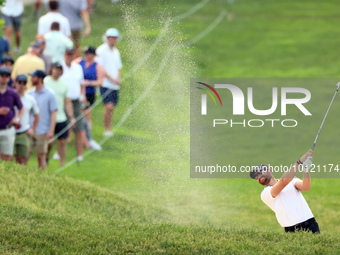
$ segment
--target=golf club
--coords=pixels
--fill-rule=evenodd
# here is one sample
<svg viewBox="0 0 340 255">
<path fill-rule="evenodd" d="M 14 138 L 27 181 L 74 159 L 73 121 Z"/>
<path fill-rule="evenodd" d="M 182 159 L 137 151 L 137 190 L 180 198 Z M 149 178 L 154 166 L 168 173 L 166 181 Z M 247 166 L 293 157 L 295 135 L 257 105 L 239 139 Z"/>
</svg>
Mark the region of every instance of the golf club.
<svg viewBox="0 0 340 255">
<path fill-rule="evenodd" d="M 340 86 L 340 82 L 338 82 L 336 86 L 337 86 L 337 88 L 334 95 L 332 99 L 325 115 L 322 122 L 318 132 L 314 141 L 313 145 L 311 149 L 314 150 L 316 143 L 322 128 L 324 123 L 329 111 L 331 106 L 338 91 Z"/>
</svg>

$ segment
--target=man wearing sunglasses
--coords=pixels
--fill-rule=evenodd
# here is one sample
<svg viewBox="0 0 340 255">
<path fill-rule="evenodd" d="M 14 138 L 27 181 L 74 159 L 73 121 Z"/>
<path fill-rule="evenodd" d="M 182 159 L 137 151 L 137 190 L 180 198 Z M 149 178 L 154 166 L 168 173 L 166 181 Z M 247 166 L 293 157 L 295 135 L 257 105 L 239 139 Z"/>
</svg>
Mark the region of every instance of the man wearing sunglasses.
<svg viewBox="0 0 340 255">
<path fill-rule="evenodd" d="M 314 233 L 318 233 L 320 232 L 318 224 L 315 219 L 311 210 L 301 192 L 302 191 L 308 191 L 311 186 L 309 171 L 309 169 L 312 164 L 313 151 L 311 149 L 300 158 L 297 161 L 289 170 L 282 175 L 281 179 L 278 180 L 274 178 L 271 168 L 263 164 L 256 165 L 250 173 L 250 177 L 256 180 L 257 182 L 265 187 L 261 194 L 261 200 L 275 212 L 277 220 L 281 226 L 285 228 L 285 232 L 306 231 Z M 303 181 L 295 177 L 296 174 L 299 169 L 303 169 Z"/>
<path fill-rule="evenodd" d="M 35 134 L 39 121 L 39 109 L 37 103 L 35 99 L 31 94 L 25 93 L 26 89 L 27 81 L 27 76 L 23 74 L 19 74 L 16 78 L 14 85 L 14 87 L 18 93 L 24 107 L 24 113 L 20 122 L 21 126 L 20 128 L 16 130 L 16 135 L 15 139 L 14 152 L 15 157 L 18 164 L 23 164 L 27 165 L 27 160 L 29 149 L 29 137 L 31 137 Z M 33 125 L 30 124 L 30 118 L 31 114 L 33 117 Z"/>
<path fill-rule="evenodd" d="M 15 125 L 17 128 L 20 124 L 20 121 L 23 115 L 24 111 L 23 105 L 17 92 L 12 88 L 8 87 L 8 83 L 10 78 L 10 70 L 5 67 L 0 67 L 0 156 L 1 160 L 7 161 L 11 161 L 13 157 L 13 153 L 15 137 Z M 15 107 L 18 109 L 18 113 L 15 112 Z"/>
</svg>

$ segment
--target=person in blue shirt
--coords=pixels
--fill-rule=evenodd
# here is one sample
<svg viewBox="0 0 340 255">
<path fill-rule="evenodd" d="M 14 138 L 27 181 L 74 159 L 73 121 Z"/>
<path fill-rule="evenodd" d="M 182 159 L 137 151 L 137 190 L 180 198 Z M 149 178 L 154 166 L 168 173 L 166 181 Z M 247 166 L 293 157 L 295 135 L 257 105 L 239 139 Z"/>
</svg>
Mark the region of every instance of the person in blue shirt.
<svg viewBox="0 0 340 255">
<path fill-rule="evenodd" d="M 10 47 L 9 43 L 8 43 L 7 39 L 5 39 L 1 37 L 0 38 L 0 62 L 1 62 L 4 55 L 5 54 L 9 56 L 11 56 Z"/>
</svg>

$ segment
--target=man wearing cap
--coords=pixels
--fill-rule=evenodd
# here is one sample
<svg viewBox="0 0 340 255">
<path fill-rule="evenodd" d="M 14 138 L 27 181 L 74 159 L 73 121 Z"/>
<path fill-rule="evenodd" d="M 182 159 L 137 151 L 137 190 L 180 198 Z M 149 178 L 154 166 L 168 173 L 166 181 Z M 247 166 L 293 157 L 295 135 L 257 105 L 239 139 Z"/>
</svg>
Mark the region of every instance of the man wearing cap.
<svg viewBox="0 0 340 255">
<path fill-rule="evenodd" d="M 1 63 L 1 67 L 5 67 L 9 69 L 11 74 L 13 69 L 14 60 L 13 58 L 9 56 L 6 56 L 2 58 Z M 8 85 L 9 87 L 13 87 L 13 80 L 11 76 L 10 77 L 10 81 L 9 79 Z"/>
<path fill-rule="evenodd" d="M 71 126 L 74 126 L 75 122 L 74 114 L 72 104 L 68 94 L 68 87 L 66 83 L 60 78 L 63 73 L 63 66 L 57 62 L 52 64 L 50 75 L 44 79 L 44 84 L 56 94 L 58 107 L 56 122 L 55 130 L 55 134 L 58 140 L 57 146 L 57 150 L 60 157 L 60 166 L 64 166 L 66 156 L 67 138 L 69 133 L 68 130 L 71 127 L 68 127 L 67 114 L 69 118 Z M 52 143 L 51 142 L 48 149 L 48 156 L 52 148 Z M 65 109 L 67 113 L 66 116 Z"/>
<path fill-rule="evenodd" d="M 46 47 L 45 36 L 40 34 L 39 33 L 36 37 L 36 43 L 39 44 L 39 53 L 38 57 L 44 61 L 45 67 L 45 71 L 47 74 L 50 70 L 52 63 L 52 59 L 49 54 L 44 53 L 44 51 Z"/>
<path fill-rule="evenodd" d="M 300 158 L 297 161 L 289 170 L 282 175 L 281 179 L 278 180 L 274 178 L 272 171 L 267 165 L 261 164 L 257 165 L 250 173 L 250 177 L 254 179 L 259 183 L 265 187 L 261 194 L 261 200 L 269 207 L 273 210 L 280 225 L 285 228 L 285 232 L 294 232 L 298 230 L 306 231 L 310 231 L 313 233 L 320 233 L 319 227 L 306 201 L 301 192 L 302 191 L 308 191 L 311 186 L 309 171 L 312 161 L 313 151 L 310 150 Z M 303 169 L 303 180 L 301 180 L 295 176 L 298 170 Z"/>
<path fill-rule="evenodd" d="M 40 49 L 40 45 L 36 42 L 32 42 L 28 50 L 27 54 L 24 55 L 19 57 L 13 66 L 12 77 L 15 81 L 16 77 L 20 74 L 24 74 L 27 75 L 31 72 L 34 72 L 35 69 L 45 70 L 45 65 L 43 60 L 38 57 Z M 28 77 L 27 87 L 27 91 L 29 91 L 33 86 L 32 87 L 31 77 Z"/>
<path fill-rule="evenodd" d="M 25 93 L 26 89 L 27 79 L 27 75 L 19 74 L 16 78 L 14 85 L 14 87 L 18 93 L 24 107 L 24 113 L 21 119 L 20 124 L 20 128 L 16 130 L 16 135 L 15 139 L 14 152 L 15 157 L 18 164 L 27 164 L 27 159 L 29 148 L 29 137 L 35 134 L 39 121 L 39 109 L 36 101 L 32 95 Z M 30 124 L 30 118 L 31 114 L 33 117 L 33 125 Z"/>
<path fill-rule="evenodd" d="M 118 42 L 121 38 L 118 30 L 114 28 L 109 28 L 106 32 L 104 37 L 106 42 L 97 48 L 97 61 L 103 66 L 106 73 L 102 86 L 100 90 L 105 107 L 103 121 L 104 119 L 104 136 L 111 136 L 111 126 L 114 109 L 117 105 L 119 100 L 119 92 L 121 81 L 121 74 L 122 64 L 120 55 L 119 50 L 115 47 L 117 40 Z"/>
<path fill-rule="evenodd" d="M 7 161 L 11 161 L 13 157 L 13 153 L 15 137 L 15 127 L 19 127 L 21 118 L 22 118 L 24 111 L 23 105 L 17 92 L 12 88 L 8 87 L 8 83 L 10 75 L 9 69 L 5 67 L 0 67 L 0 156 L 1 160 Z M 15 106 L 18 110 L 18 113 L 15 112 Z"/>
<path fill-rule="evenodd" d="M 32 83 L 34 88 L 28 92 L 28 93 L 34 97 L 37 103 L 40 112 L 40 116 L 38 125 L 35 133 L 31 137 L 31 144 L 27 161 L 32 153 L 36 144 L 37 146 L 37 153 L 38 165 L 42 170 L 46 170 L 46 158 L 48 147 L 48 140 L 53 138 L 56 121 L 57 112 L 58 108 L 56 96 L 51 90 L 45 87 L 43 80 L 46 76 L 46 73 L 40 69 L 36 69 L 35 71 L 29 74 L 32 78 Z"/>
<path fill-rule="evenodd" d="M 82 68 L 78 63 L 72 62 L 75 52 L 75 48 L 70 48 L 66 50 L 63 64 L 63 73 L 61 77 L 62 80 L 65 81 L 68 87 L 68 96 L 72 101 L 73 111 L 76 119 L 76 123 L 74 129 L 75 134 L 76 138 L 75 143 L 76 143 L 77 157 L 78 161 L 83 161 L 82 151 L 83 153 L 83 145 L 85 142 L 86 137 L 85 130 L 82 117 L 81 103 L 86 103 L 85 89 L 83 85 L 84 81 L 84 76 Z"/>
</svg>

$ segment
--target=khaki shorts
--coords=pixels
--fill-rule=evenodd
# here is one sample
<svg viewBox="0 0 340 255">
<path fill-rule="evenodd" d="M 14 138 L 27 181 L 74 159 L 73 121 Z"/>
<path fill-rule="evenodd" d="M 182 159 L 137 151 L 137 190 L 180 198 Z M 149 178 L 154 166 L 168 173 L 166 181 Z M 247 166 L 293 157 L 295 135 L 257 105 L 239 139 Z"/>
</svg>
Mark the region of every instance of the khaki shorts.
<svg viewBox="0 0 340 255">
<path fill-rule="evenodd" d="M 29 148 L 29 138 L 25 132 L 24 133 L 16 134 L 15 140 L 14 151 L 14 155 L 17 156 L 27 157 L 28 156 Z"/>
<path fill-rule="evenodd" d="M 81 43 L 81 36 L 82 30 L 72 30 L 71 33 L 71 38 L 74 44 L 75 49 L 76 48 L 80 47 Z"/>
<path fill-rule="evenodd" d="M 37 154 L 47 154 L 48 150 L 48 141 L 46 137 L 46 134 L 42 134 L 40 135 L 33 135 L 30 139 L 30 146 L 29 155 L 31 155 L 34 149 L 35 145 L 37 146 Z"/>
<path fill-rule="evenodd" d="M 0 130 L 0 154 L 11 156 L 13 156 L 14 145 L 15 139 L 15 129 L 16 128 L 12 127 L 11 128 Z"/>
</svg>

